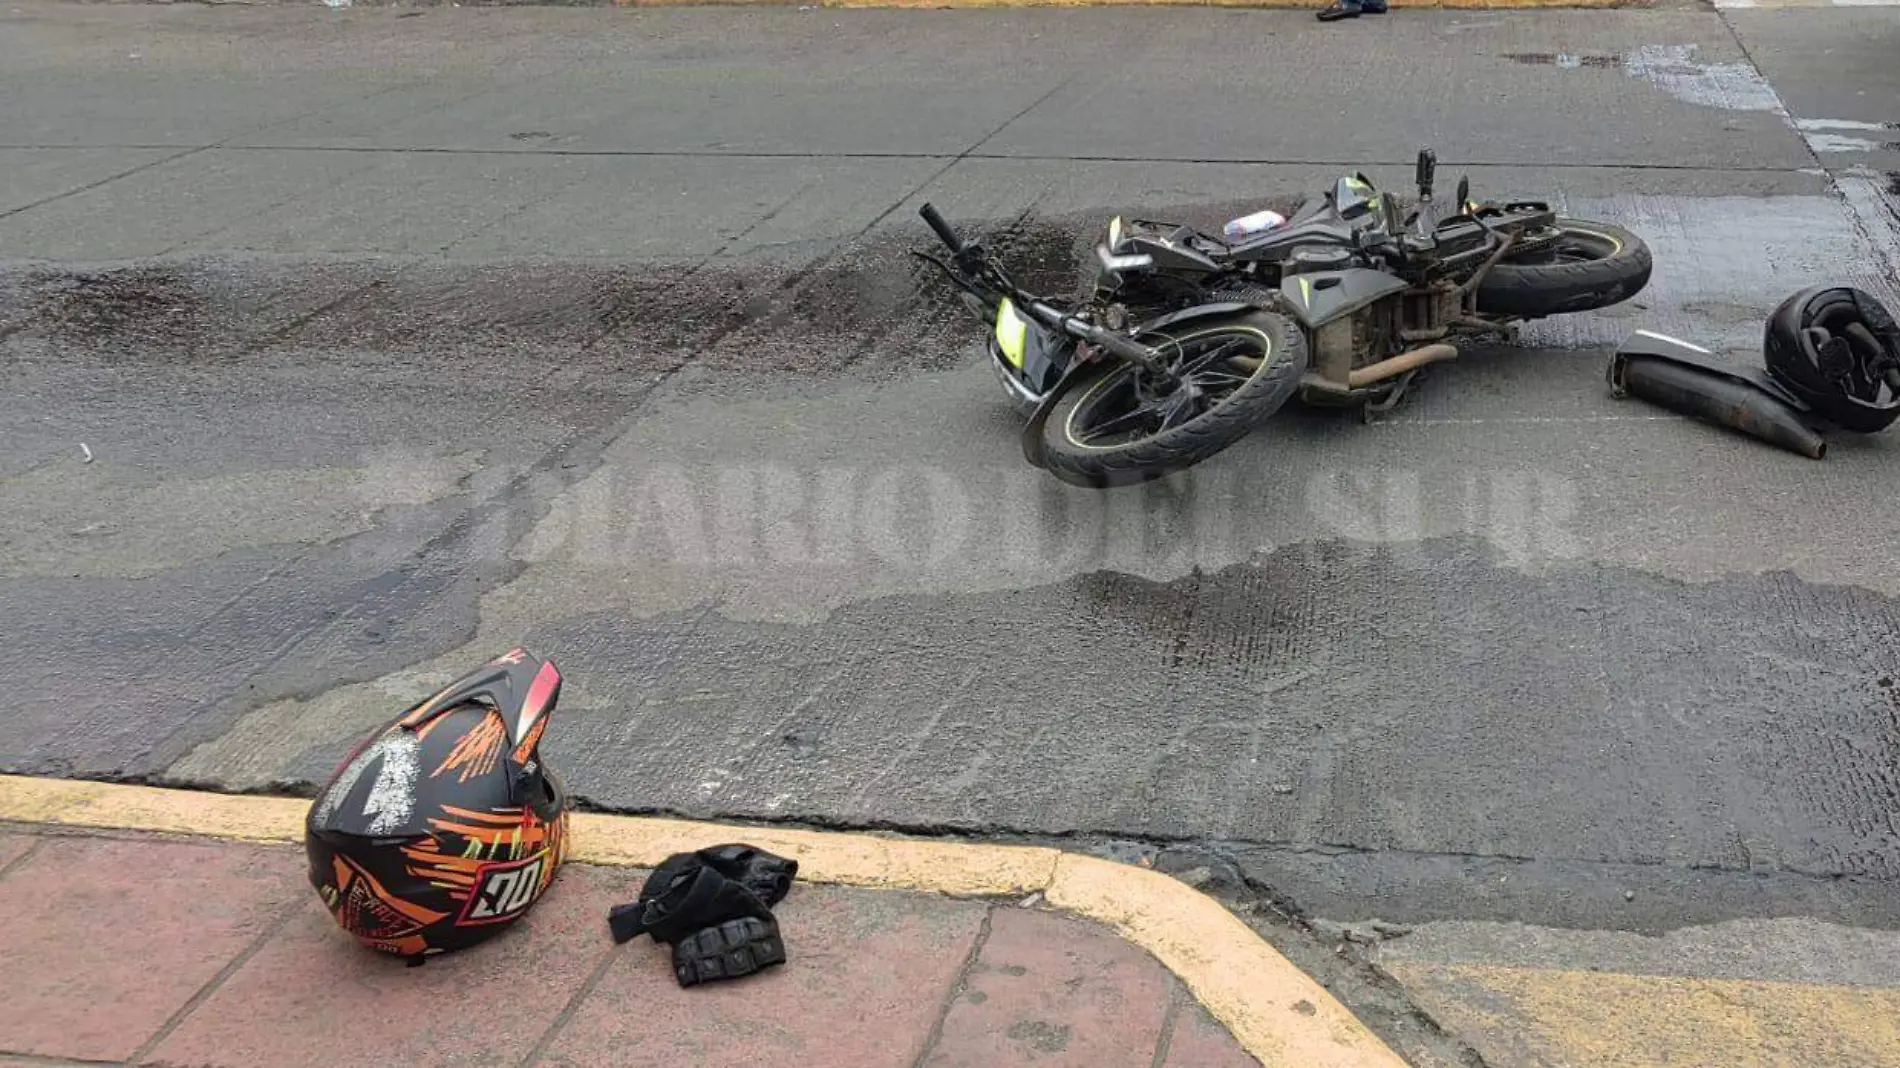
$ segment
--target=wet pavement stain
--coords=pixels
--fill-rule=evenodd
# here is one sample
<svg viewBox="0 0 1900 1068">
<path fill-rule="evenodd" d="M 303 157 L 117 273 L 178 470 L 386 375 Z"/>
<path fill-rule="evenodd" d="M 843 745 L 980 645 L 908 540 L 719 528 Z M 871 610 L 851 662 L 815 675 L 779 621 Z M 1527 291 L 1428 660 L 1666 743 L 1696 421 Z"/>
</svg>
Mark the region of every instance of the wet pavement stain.
<svg viewBox="0 0 1900 1068">
<path fill-rule="evenodd" d="M 1886 121 L 1808 119 L 1796 119 L 1794 125 L 1803 132 L 1826 131 L 1870 132 L 1891 131 L 1900 131 L 1900 122 Z"/>
<path fill-rule="evenodd" d="M 1525 65 L 1553 66 L 1565 69 L 1621 69 L 1627 58 L 1622 54 L 1588 54 L 1580 55 L 1564 53 L 1538 52 L 1504 53 L 1504 58 Z"/>
<path fill-rule="evenodd" d="M 1697 45 L 1645 45 L 1625 53 L 1585 53 L 1525 52 L 1503 53 L 1502 57 L 1522 65 L 1574 69 L 1620 70 L 1628 77 L 1643 80 L 1687 103 L 1726 110 L 1777 111 L 1783 106 L 1777 93 L 1748 61 L 1703 63 L 1694 58 L 1699 50 Z"/>
<path fill-rule="evenodd" d="M 1805 138 L 1813 150 L 1819 153 L 1880 152 L 1900 148 L 1900 139 L 1884 140 L 1830 133 L 1808 133 Z"/>
<path fill-rule="evenodd" d="M 718 261 L 706 264 L 470 263 L 442 261 L 349 265 L 312 261 L 205 259 L 157 267 L 56 272 L 0 271 L 0 329 L 6 336 L 53 341 L 119 360 L 203 363 L 239 354 L 267 356 L 278 350 L 359 350 L 432 360 L 475 351 L 578 348 L 625 354 L 634 364 L 664 370 L 689 361 L 717 372 L 765 371 L 826 377 L 849 372 L 879 374 L 946 367 L 963 359 L 974 322 L 936 268 L 910 255 L 912 248 L 936 251 L 927 232 L 850 243 L 806 267 Z M 984 240 L 1021 286 L 1067 302 L 1078 293 L 1089 219 L 1004 219 L 967 236 Z"/>
<path fill-rule="evenodd" d="M 559 652 L 575 696 L 549 752 L 588 803 L 613 808 L 915 830 L 1223 842 L 1302 904 L 1381 909 L 1379 887 L 1414 881 L 1402 922 L 1493 914 L 1651 926 L 1771 913 L 1792 903 L 1853 922 L 1900 923 L 1900 842 L 1889 816 L 1900 801 L 1900 736 L 1888 680 L 1900 671 L 1900 604 L 1858 589 L 1810 586 L 1780 574 L 1688 585 L 1621 568 L 1580 566 L 1532 576 L 1505 568 L 1481 545 L 1458 539 L 1379 549 L 1329 541 L 1290 546 L 1258 562 L 1163 583 L 1099 572 L 1042 588 L 984 594 L 898 597 L 856 604 L 815 625 L 743 624 L 698 611 L 634 622 L 614 611 L 541 622 L 519 638 Z M 272 775 L 279 780 L 320 779 L 350 740 L 339 737 Z M 817 760 L 782 744 L 785 735 L 825 738 Z"/>
<path fill-rule="evenodd" d="M 22 310 L 6 332 L 13 334 L 40 331 L 50 338 L 63 341 L 111 337 L 119 342 L 172 348 L 205 330 L 205 298 L 185 272 L 167 267 L 141 266 L 110 270 L 64 272 L 36 271 L 20 280 L 21 293 L 15 302 Z"/>
</svg>

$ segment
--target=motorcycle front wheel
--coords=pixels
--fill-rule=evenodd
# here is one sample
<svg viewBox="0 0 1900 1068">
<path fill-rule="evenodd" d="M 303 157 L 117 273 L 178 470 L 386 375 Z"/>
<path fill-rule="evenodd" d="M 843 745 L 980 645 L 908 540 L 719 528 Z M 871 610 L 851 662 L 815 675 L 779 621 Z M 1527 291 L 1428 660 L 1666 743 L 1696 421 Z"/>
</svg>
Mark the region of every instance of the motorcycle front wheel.
<svg viewBox="0 0 1900 1068">
<path fill-rule="evenodd" d="M 1043 463 L 1054 476 L 1070 484 L 1098 488 L 1146 482 L 1193 466 L 1229 447 L 1278 411 L 1295 391 L 1310 362 L 1304 333 L 1289 319 L 1270 313 L 1255 311 L 1193 321 L 1143 335 L 1139 340 L 1160 351 L 1170 370 L 1189 385 L 1168 390 L 1140 365 L 1106 362 L 1074 381 L 1052 408 L 1042 430 Z"/>
</svg>

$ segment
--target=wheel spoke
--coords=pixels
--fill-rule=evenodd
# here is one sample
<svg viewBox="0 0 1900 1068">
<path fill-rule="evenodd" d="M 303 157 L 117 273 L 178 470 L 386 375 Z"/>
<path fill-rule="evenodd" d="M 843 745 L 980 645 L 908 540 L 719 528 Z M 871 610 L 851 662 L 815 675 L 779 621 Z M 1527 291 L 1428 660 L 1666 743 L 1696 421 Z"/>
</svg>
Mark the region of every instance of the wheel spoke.
<svg viewBox="0 0 1900 1068">
<path fill-rule="evenodd" d="M 1172 343 L 1179 356 L 1169 367 L 1177 386 L 1163 394 L 1152 393 L 1139 373 L 1101 396 L 1081 422 L 1087 423 L 1074 429 L 1078 444 L 1101 447 L 1118 438 L 1123 442 L 1159 435 L 1192 422 L 1222 401 L 1255 374 L 1270 353 L 1250 354 L 1260 348 L 1255 338 L 1225 331 L 1186 345 Z M 1095 414 L 1104 410 L 1125 409 L 1098 419 Z"/>
<path fill-rule="evenodd" d="M 1165 408 L 1159 432 L 1164 432 L 1184 424 L 1201 413 L 1197 396 L 1188 395 L 1187 391 L 1183 390 L 1172 398 Z"/>
<path fill-rule="evenodd" d="M 1178 373 L 1187 376 L 1221 359 L 1234 349 L 1245 344 L 1242 338 L 1228 341 L 1204 355 L 1196 356 L 1181 363 Z"/>
<path fill-rule="evenodd" d="M 1155 411 L 1154 407 L 1147 405 L 1140 405 L 1127 412 L 1110 418 L 1089 429 L 1086 443 L 1092 443 L 1104 435 L 1113 433 L 1124 426 L 1132 426 L 1141 421 L 1144 417 L 1153 415 Z"/>
</svg>

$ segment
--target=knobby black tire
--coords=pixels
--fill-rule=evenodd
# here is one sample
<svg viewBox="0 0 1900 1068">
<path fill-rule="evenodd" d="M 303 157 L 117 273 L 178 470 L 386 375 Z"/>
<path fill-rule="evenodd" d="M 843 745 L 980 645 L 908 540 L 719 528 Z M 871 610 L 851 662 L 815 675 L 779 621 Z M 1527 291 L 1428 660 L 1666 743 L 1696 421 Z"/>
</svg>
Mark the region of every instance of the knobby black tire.
<svg viewBox="0 0 1900 1068">
<path fill-rule="evenodd" d="M 1046 467 L 1055 477 L 1073 485 L 1101 488 L 1147 482 L 1198 464 L 1235 443 L 1271 416 L 1293 396 L 1310 362 L 1305 336 L 1297 324 L 1277 314 L 1255 311 L 1188 323 L 1142 336 L 1139 340 L 1156 347 L 1244 330 L 1263 338 L 1267 350 L 1258 367 L 1246 381 L 1208 411 L 1165 433 L 1115 447 L 1095 447 L 1076 442 L 1071 431 L 1071 416 L 1093 392 L 1135 369 L 1118 361 L 1108 361 L 1075 382 L 1052 409 L 1041 434 Z"/>
<path fill-rule="evenodd" d="M 1493 266 L 1480 283 L 1476 295 L 1477 308 L 1483 314 L 1535 318 L 1604 308 L 1630 299 L 1646 287 L 1653 269 L 1652 251 L 1640 237 L 1620 227 L 1595 221 L 1559 218 L 1556 225 L 1569 236 L 1612 249 L 1607 255 L 1581 262 L 1555 263 L 1515 262 L 1510 256 Z"/>
</svg>

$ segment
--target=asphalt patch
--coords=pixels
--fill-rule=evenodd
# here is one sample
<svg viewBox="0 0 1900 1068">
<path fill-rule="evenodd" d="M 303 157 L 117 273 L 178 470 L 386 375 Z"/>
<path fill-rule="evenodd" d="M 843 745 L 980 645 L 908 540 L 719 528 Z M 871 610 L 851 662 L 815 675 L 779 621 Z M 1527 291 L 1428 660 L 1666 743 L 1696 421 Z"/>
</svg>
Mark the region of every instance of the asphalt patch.
<svg viewBox="0 0 1900 1068">
<path fill-rule="evenodd" d="M 13 339 L 20 358 L 43 358 L 56 345 L 59 359 L 128 364 L 215 364 L 315 351 L 374 351 L 392 360 L 461 360 L 475 354 L 525 350 L 620 355 L 620 370 L 692 364 L 715 375 L 857 376 L 875 379 L 953 366 L 963 359 L 976 328 L 941 271 L 913 253 L 946 254 L 920 221 L 913 228 L 884 228 L 798 263 L 724 259 L 626 264 L 585 261 L 477 261 L 220 255 L 123 264 L 0 264 L 0 340 Z M 965 225 L 964 239 L 985 245 L 1021 287 L 1063 304 L 1079 296 L 1105 215 L 1023 215 Z M 1284 197 L 1155 208 L 1149 216 L 1217 231 L 1224 219 L 1263 208 L 1292 212 L 1301 197 Z"/>
<path fill-rule="evenodd" d="M 915 235 L 885 233 L 795 264 L 724 260 L 641 264 L 355 260 L 265 257 L 204 257 L 130 265 L 0 266 L 0 338 L 13 339 L 24 359 L 57 345 L 61 358 L 110 362 L 207 364 L 298 351 L 364 350 L 396 358 L 448 358 L 520 348 L 630 354 L 663 367 L 689 361 L 715 374 L 868 375 L 947 367 L 963 359 L 969 324 L 966 312 L 936 268 L 912 256 L 912 250 L 942 251 L 920 224 Z M 1082 221 L 1024 217 L 978 228 L 970 234 L 992 248 L 1024 287 L 1068 301 L 1081 279 Z"/>
<path fill-rule="evenodd" d="M 1533 576 L 1508 569 L 1479 544 L 1459 539 L 1392 548 L 1309 542 L 1256 562 L 1162 584 L 1104 572 L 1039 589 L 964 596 L 902 597 L 853 605 L 814 625 L 741 624 L 701 610 L 649 621 L 586 615 L 536 626 L 522 639 L 560 658 L 574 694 L 548 754 L 590 802 L 610 809 L 919 831 L 1222 844 L 1261 885 L 1309 911 L 1407 920 L 1515 915 L 1542 922 L 1651 929 L 1794 908 L 1852 923 L 1894 925 L 1900 866 L 1900 715 L 1889 680 L 1900 672 L 1900 607 L 1876 594 L 1771 575 L 1689 585 L 1615 567 L 1575 567 Z M 347 741 L 306 753 L 294 777 L 320 780 Z"/>
</svg>

